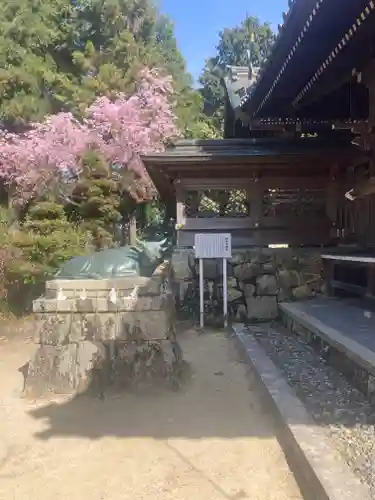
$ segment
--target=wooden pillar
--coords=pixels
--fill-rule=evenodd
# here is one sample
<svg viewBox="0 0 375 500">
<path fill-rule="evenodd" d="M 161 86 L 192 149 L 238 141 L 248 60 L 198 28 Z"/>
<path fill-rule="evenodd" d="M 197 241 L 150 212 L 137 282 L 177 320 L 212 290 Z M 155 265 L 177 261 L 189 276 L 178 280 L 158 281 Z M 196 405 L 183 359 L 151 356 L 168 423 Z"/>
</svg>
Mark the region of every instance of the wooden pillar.
<svg viewBox="0 0 375 500">
<path fill-rule="evenodd" d="M 186 197 L 185 195 L 185 191 L 179 180 L 175 180 L 176 203 L 176 222 L 177 226 L 181 225 L 183 227 L 186 221 L 185 206 Z M 177 229 L 177 246 L 180 246 L 180 241 L 181 229 Z"/>
<path fill-rule="evenodd" d="M 326 287 L 326 293 L 329 297 L 334 295 L 334 291 L 332 285 L 332 281 L 334 278 L 334 261 L 333 261 L 329 259 L 323 259 L 323 276 Z"/>
<path fill-rule="evenodd" d="M 176 200 L 176 222 L 179 226 L 179 224 L 184 225 L 186 221 L 185 206 L 185 192 L 179 180 L 177 180 L 176 182 L 175 180 Z"/>
<path fill-rule="evenodd" d="M 370 176 L 375 176 L 375 99 L 375 62 L 373 59 L 364 74 L 364 81 L 368 89 L 369 95 L 369 107 L 368 128 L 370 135 L 370 149 L 371 153 L 370 164 Z M 367 212 L 368 218 L 365 230 L 366 239 L 366 243 L 375 244 L 375 230 L 374 223 L 375 225 L 374 214 L 374 195 L 371 195 L 367 201 Z M 373 284 L 373 293 L 375 293 L 374 284 L 375 277 L 370 280 Z M 371 275 L 372 277 L 374 272 L 373 270 Z"/>
<path fill-rule="evenodd" d="M 368 285 L 367 294 L 374 297 L 375 295 L 375 264 L 371 263 L 370 262 L 368 269 Z"/>
<path fill-rule="evenodd" d="M 331 238 L 336 238 L 338 235 L 336 230 L 340 229 L 338 224 L 339 220 L 338 214 L 339 208 L 339 199 L 340 193 L 338 175 L 338 170 L 337 166 L 332 166 L 330 173 L 330 178 L 327 186 L 326 193 L 326 212 L 327 216 L 331 223 Z"/>
</svg>

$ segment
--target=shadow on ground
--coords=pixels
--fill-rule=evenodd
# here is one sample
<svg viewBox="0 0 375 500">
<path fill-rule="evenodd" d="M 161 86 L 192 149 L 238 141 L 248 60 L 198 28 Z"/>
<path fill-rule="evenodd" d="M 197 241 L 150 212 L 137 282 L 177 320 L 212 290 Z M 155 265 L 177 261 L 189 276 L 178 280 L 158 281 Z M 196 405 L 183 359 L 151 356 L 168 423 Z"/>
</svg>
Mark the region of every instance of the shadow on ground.
<svg viewBox="0 0 375 500">
<path fill-rule="evenodd" d="M 45 422 L 47 428 L 35 436 L 45 440 L 53 437 L 76 436 L 97 439 L 107 436 L 126 437 L 151 437 L 158 439 L 177 437 L 196 439 L 207 437 L 235 438 L 245 436 L 270 436 L 270 424 L 266 416 L 266 423 L 258 397 L 249 386 L 249 381 L 246 376 L 246 367 L 240 362 L 234 346 L 223 334 L 191 335 L 186 331 L 180 338 L 185 357 L 190 366 L 190 376 L 178 392 L 157 388 L 150 388 L 137 391 L 107 392 L 103 400 L 86 395 L 76 397 L 61 403 L 54 403 L 29 411 L 32 417 Z"/>
</svg>

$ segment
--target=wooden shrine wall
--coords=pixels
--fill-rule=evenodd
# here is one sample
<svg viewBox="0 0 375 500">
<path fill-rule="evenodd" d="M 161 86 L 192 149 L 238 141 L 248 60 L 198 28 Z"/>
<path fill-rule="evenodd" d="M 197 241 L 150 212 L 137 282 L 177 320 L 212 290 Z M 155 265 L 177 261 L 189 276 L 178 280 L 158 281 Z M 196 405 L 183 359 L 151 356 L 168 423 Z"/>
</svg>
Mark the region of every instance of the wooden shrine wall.
<svg viewBox="0 0 375 500">
<path fill-rule="evenodd" d="M 373 175 L 373 170 L 368 166 L 362 172 L 359 168 L 352 172 L 346 172 L 334 191 L 337 200 L 336 209 L 332 214 L 332 220 L 334 221 L 335 231 L 339 243 L 355 243 L 362 247 L 368 247 L 375 248 L 375 194 L 369 195 L 351 202 L 345 198 L 345 192 L 351 189 L 358 181 L 362 181 L 364 177 L 368 177 Z"/>
<path fill-rule="evenodd" d="M 194 235 L 198 232 L 231 232 L 233 244 L 235 248 L 284 244 L 292 246 L 317 246 L 329 244 L 332 234 L 332 223 L 329 216 L 329 205 L 327 201 L 331 191 L 328 177 L 264 177 L 257 180 L 249 179 L 184 179 L 176 182 L 178 238 L 178 246 L 191 248 L 194 244 Z"/>
</svg>

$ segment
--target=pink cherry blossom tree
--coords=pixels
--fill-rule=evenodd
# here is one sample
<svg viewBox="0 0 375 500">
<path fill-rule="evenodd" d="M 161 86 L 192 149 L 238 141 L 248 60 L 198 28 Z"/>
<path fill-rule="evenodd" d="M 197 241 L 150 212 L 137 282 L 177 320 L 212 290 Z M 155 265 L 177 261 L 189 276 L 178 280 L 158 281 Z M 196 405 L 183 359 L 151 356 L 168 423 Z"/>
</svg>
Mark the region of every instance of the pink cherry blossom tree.
<svg viewBox="0 0 375 500">
<path fill-rule="evenodd" d="M 76 120 L 71 113 L 60 113 L 47 117 L 43 123 L 33 124 L 29 131 L 20 135 L 3 132 L 0 138 L 0 177 L 11 189 L 15 199 L 22 204 L 57 184 L 66 183 L 66 179 L 79 173 L 80 158 L 89 147 L 97 148 L 110 165 L 114 166 L 114 173 L 128 183 L 128 190 L 137 202 L 152 195 L 152 184 L 140 159 L 140 155 L 155 151 L 162 151 L 167 141 L 179 135 L 171 101 L 173 94 L 172 81 L 170 77 L 162 77 L 157 70 L 144 69 L 141 73 L 135 93 L 131 96 L 119 95 L 113 101 L 106 97 L 98 98 L 86 111 L 84 121 Z"/>
</svg>

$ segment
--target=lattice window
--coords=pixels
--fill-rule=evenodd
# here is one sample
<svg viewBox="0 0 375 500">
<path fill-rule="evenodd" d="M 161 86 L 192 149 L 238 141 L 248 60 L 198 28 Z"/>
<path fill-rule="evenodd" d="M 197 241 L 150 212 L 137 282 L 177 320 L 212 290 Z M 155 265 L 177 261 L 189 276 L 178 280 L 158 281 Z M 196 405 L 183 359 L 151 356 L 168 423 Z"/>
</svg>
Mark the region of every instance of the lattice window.
<svg viewBox="0 0 375 500">
<path fill-rule="evenodd" d="M 246 190 L 236 189 L 224 189 L 220 190 L 208 189 L 210 190 L 187 191 L 185 202 L 185 213 L 186 217 L 191 218 L 220 217 L 245 217 L 249 215 L 249 204 L 247 198 L 247 194 Z"/>
<path fill-rule="evenodd" d="M 316 189 L 269 189 L 264 193 L 263 202 L 263 215 L 267 216 L 286 217 L 284 216 L 317 215 L 325 215 L 326 211 L 326 193 L 324 190 Z"/>
</svg>

